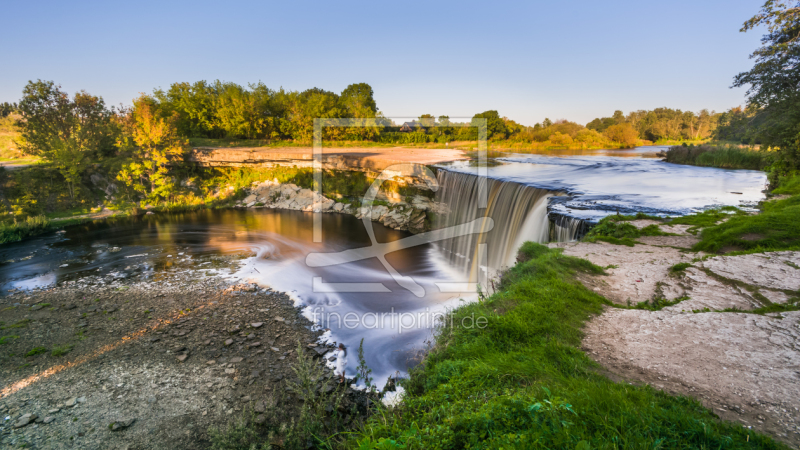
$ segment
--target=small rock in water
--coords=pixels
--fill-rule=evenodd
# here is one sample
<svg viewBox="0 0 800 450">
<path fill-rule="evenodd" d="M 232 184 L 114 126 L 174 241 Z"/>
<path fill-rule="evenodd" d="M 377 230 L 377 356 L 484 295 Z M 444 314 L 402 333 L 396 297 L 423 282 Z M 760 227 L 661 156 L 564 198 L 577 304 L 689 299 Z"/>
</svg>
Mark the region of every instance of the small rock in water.
<svg viewBox="0 0 800 450">
<path fill-rule="evenodd" d="M 251 323 L 251 327 L 256 328 L 260 328 L 263 324 L 263 322 L 257 322 L 255 323 Z"/>
<path fill-rule="evenodd" d="M 276 321 L 283 322 L 286 320 L 282 317 L 278 316 L 273 319 Z"/>
<path fill-rule="evenodd" d="M 238 363 L 243 361 L 243 358 L 241 357 L 234 357 L 230 359 L 231 364 L 232 363 Z"/>
<path fill-rule="evenodd" d="M 229 346 L 233 344 L 234 343 L 233 339 L 227 339 L 224 343 L 225 346 Z"/>
<path fill-rule="evenodd" d="M 72 397 L 65 402 L 65 406 L 69 407 L 73 407 L 75 406 L 77 402 L 77 398 L 76 397 Z"/>
<path fill-rule="evenodd" d="M 45 417 L 43 421 L 44 424 L 48 424 L 52 422 L 54 419 L 54 417 L 50 416 L 46 417 Z"/>
<path fill-rule="evenodd" d="M 177 358 L 180 362 L 184 362 L 188 357 L 188 355 L 186 354 L 180 354 L 182 355 L 178 355 Z"/>
</svg>

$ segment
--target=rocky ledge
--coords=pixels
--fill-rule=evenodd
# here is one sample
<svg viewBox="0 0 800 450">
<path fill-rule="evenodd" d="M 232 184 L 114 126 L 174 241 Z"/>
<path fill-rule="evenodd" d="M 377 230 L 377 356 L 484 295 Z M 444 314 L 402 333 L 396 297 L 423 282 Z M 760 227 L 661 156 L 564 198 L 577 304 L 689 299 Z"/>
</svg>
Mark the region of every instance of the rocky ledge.
<svg viewBox="0 0 800 450">
<path fill-rule="evenodd" d="M 379 196 L 377 203 L 370 206 L 357 206 L 351 203 L 336 200 L 317 194 L 314 190 L 302 188 L 292 183 L 282 184 L 276 179 L 272 181 L 254 182 L 249 191 L 249 195 L 236 206 L 240 207 L 282 209 L 316 212 L 350 214 L 360 218 L 369 217 L 372 221 L 380 223 L 390 228 L 403 231 L 408 231 L 415 234 L 430 230 L 430 221 L 428 217 L 428 212 L 436 212 L 438 206 L 430 199 L 421 195 L 407 197 L 400 201 L 384 196 Z"/>
</svg>

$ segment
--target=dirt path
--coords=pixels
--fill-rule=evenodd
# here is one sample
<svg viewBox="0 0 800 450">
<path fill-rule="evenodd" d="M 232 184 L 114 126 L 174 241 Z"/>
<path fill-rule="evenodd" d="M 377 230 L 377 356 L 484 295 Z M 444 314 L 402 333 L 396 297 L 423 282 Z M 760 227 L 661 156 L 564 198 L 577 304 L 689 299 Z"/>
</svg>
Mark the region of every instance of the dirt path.
<svg viewBox="0 0 800 450">
<path fill-rule="evenodd" d="M 679 227 L 661 226 L 663 230 L 682 235 L 639 238 L 644 244 L 631 247 L 599 243 L 573 243 L 552 245 L 564 248 L 565 254 L 581 257 L 607 268 L 608 276 L 586 277 L 582 280 L 586 286 L 618 304 L 629 305 L 655 300 L 678 302 L 659 310 L 607 308 L 605 312 L 588 323 L 583 344 L 584 350 L 618 379 L 649 384 L 672 393 L 695 397 L 723 419 L 740 423 L 770 435 L 795 447 L 800 446 L 800 311 L 758 315 L 746 311 L 796 298 L 800 287 L 800 252 L 781 252 L 735 256 L 718 256 L 693 264 L 684 271 L 670 272 L 672 266 L 704 255 L 687 250 L 697 239 Z M 640 227 L 654 222 L 638 221 L 634 224 Z M 744 312 L 722 312 L 735 308 Z"/>
<path fill-rule="evenodd" d="M 207 447 L 209 426 L 221 426 L 240 417 L 247 406 L 263 411 L 276 389 L 283 389 L 282 381 L 293 376 L 289 365 L 295 360 L 298 345 L 315 357 L 328 350 L 315 344 L 318 334 L 309 330 L 311 324 L 299 314 L 286 295 L 248 284 L 233 286 L 219 278 L 184 273 L 163 276 L 156 281 L 118 280 L 113 279 L 67 282 L 56 288 L 28 293 L 18 292 L 0 299 L 0 333 L 4 338 L 0 371 L 0 411 L 4 420 L 0 421 L 0 446 L 45 449 L 175 449 Z M 29 356 L 40 347 L 44 352 Z M 68 353 L 56 356 L 58 348 Z"/>
</svg>

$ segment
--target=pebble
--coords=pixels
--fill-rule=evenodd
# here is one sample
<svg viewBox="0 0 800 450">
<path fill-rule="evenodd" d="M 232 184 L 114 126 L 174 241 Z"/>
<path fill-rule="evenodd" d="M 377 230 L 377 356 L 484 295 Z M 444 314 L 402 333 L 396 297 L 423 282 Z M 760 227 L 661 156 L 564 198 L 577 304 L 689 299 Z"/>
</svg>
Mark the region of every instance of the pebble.
<svg viewBox="0 0 800 450">
<path fill-rule="evenodd" d="M 56 409 L 52 409 L 48 411 L 48 414 L 52 414 L 57 413 L 61 410 L 57 408 Z"/>
<path fill-rule="evenodd" d="M 280 322 L 284 322 L 286 320 L 283 317 L 277 316 L 273 319 L 276 321 Z"/>
<path fill-rule="evenodd" d="M 110 426 L 111 431 L 117 431 L 126 428 L 130 426 L 134 423 L 136 419 L 134 418 L 128 420 L 112 422 Z"/>
<path fill-rule="evenodd" d="M 225 346 L 229 346 L 233 344 L 234 343 L 233 339 L 227 339 L 224 343 Z"/>
<path fill-rule="evenodd" d="M 225 369 L 225 374 L 234 374 L 236 370 L 232 368 L 229 368 Z"/>
<path fill-rule="evenodd" d="M 263 322 L 257 322 L 255 323 L 251 323 L 251 327 L 256 328 L 260 328 L 263 324 Z"/>
<path fill-rule="evenodd" d="M 210 360 L 205 363 L 208 365 L 212 365 L 216 364 L 216 361 L 214 360 Z"/>
<path fill-rule="evenodd" d="M 44 418 L 43 423 L 46 424 L 47 424 L 51 423 L 54 419 L 54 417 L 50 416 L 48 416 Z"/>
<path fill-rule="evenodd" d="M 234 357 L 230 359 L 231 364 L 232 363 L 238 363 L 243 361 L 243 358 L 241 357 Z"/>
<path fill-rule="evenodd" d="M 177 356 L 177 359 L 181 362 L 185 361 L 188 357 L 188 355 L 186 354 L 182 354 Z"/>
<path fill-rule="evenodd" d="M 65 406 L 69 407 L 73 407 L 75 406 L 77 402 L 77 398 L 76 397 L 72 397 L 65 402 Z"/>
<path fill-rule="evenodd" d="M 36 414 L 28 413 L 23 415 L 14 423 L 13 427 L 16 428 L 20 428 L 28 425 L 36 420 L 37 416 Z"/>
</svg>

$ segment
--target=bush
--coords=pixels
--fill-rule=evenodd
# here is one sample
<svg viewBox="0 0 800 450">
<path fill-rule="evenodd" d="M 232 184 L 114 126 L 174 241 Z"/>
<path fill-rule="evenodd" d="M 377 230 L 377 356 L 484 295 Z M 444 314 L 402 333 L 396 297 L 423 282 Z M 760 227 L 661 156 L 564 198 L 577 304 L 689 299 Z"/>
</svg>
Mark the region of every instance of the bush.
<svg viewBox="0 0 800 450">
<path fill-rule="evenodd" d="M 692 145 L 674 146 L 667 151 L 665 161 L 671 163 L 730 169 L 764 170 L 772 163 L 773 155 L 769 152 L 752 150 L 735 146 L 723 146 L 701 145 L 696 146 Z"/>
</svg>

